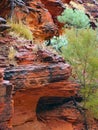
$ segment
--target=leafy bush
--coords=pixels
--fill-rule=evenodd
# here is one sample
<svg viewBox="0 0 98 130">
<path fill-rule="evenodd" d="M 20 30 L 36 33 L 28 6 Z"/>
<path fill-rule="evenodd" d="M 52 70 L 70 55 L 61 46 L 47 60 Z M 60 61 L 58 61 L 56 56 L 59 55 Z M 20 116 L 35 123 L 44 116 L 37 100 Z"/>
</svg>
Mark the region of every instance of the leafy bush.
<svg viewBox="0 0 98 130">
<path fill-rule="evenodd" d="M 71 30 L 66 31 L 66 35 L 68 39 L 68 43 L 69 42 L 67 46 L 62 48 L 62 54 L 65 59 L 73 66 L 73 76 L 75 80 L 79 83 L 80 83 L 81 87 L 81 93 L 83 97 L 83 107 L 87 108 L 88 109 L 98 118 L 98 110 L 97 112 L 98 106 L 98 100 L 97 102 L 98 96 L 98 38 L 97 31 L 90 29 L 81 29 L 76 32 L 75 29 L 71 29 Z"/>
<path fill-rule="evenodd" d="M 61 49 L 62 47 L 67 45 L 68 43 L 67 39 L 65 38 L 63 37 L 65 36 L 61 36 L 57 37 L 55 36 L 51 39 L 49 40 L 51 41 L 50 44 L 54 49 L 56 49 L 57 52 L 61 52 Z M 46 41 L 46 46 L 48 44 Z"/>
<path fill-rule="evenodd" d="M 20 21 L 18 22 L 10 21 L 12 22 L 9 22 L 10 27 L 11 25 L 11 30 L 9 30 L 14 32 L 20 36 L 25 38 L 29 40 L 32 40 L 33 38 L 32 32 L 29 30 L 29 28 Z"/>
<path fill-rule="evenodd" d="M 75 10 L 71 9 L 65 9 L 63 13 L 62 12 L 61 16 L 58 16 L 58 21 L 65 24 L 65 28 L 67 25 L 76 27 L 77 28 L 84 28 L 89 26 L 89 23 L 90 21 L 87 15 L 85 15 L 85 12 L 80 10 L 76 10 L 75 8 Z"/>
</svg>

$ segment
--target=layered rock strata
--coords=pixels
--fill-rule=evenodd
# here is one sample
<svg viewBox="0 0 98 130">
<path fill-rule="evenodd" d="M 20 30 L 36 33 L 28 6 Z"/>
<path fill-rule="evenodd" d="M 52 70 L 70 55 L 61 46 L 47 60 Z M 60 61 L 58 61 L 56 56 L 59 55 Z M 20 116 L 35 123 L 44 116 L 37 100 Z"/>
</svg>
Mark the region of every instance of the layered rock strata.
<svg viewBox="0 0 98 130">
<path fill-rule="evenodd" d="M 48 1 L 42 0 L 35 0 L 37 1 L 29 0 L 25 0 L 26 6 L 26 7 L 19 8 L 19 6 L 16 6 L 14 12 L 14 19 L 20 20 L 28 26 L 32 32 L 32 35 L 34 35 L 36 42 L 43 41 L 45 38 L 46 40 L 52 38 L 55 34 L 56 36 L 60 35 L 61 32 L 62 34 L 62 29 L 63 24 L 59 23 L 57 19 L 57 16 L 61 14 L 66 7 L 65 4 L 66 2 L 67 6 L 70 4 L 70 8 L 76 8 L 80 9 L 85 10 L 85 13 L 90 17 L 91 21 L 91 25 L 94 29 L 97 27 L 96 23 L 98 16 L 98 2 L 94 0 L 46 0 Z M 3 0 L 1 1 L 0 2 L 0 16 L 5 17 L 3 18 L 8 18 L 11 13 L 11 6 L 8 0 Z M 2 27 L 5 28 L 5 27 L 6 26 Z"/>
<path fill-rule="evenodd" d="M 47 51 L 39 51 L 36 56 L 34 56 L 34 60 L 32 60 L 33 56 L 31 58 L 32 63 L 26 62 L 26 58 L 25 60 L 26 64 L 24 62 L 19 62 L 21 63 L 19 66 L 10 68 L 5 70 L 5 78 L 6 80 L 10 80 L 11 82 L 14 86 L 14 92 L 13 90 L 14 96 L 14 102 L 15 112 L 13 118 L 13 126 L 15 130 L 18 129 L 26 129 L 25 127 L 31 128 L 35 130 L 34 128 L 34 124 L 38 125 L 38 128 L 36 129 L 42 130 L 46 129 L 47 126 L 44 126 L 37 121 L 36 110 L 38 102 L 41 97 L 63 97 L 68 98 L 68 97 L 76 95 L 78 90 L 78 86 L 75 84 L 68 81 L 68 77 L 69 78 L 71 74 L 71 70 L 70 66 L 66 63 L 64 61 L 61 57 L 59 57 L 55 54 L 51 53 Z M 19 60 L 21 61 L 23 56 L 22 57 L 18 57 L 17 61 Z M 26 56 L 29 58 L 30 55 Z M 33 53 L 32 53 L 31 51 L 32 55 L 34 55 Z"/>
</svg>

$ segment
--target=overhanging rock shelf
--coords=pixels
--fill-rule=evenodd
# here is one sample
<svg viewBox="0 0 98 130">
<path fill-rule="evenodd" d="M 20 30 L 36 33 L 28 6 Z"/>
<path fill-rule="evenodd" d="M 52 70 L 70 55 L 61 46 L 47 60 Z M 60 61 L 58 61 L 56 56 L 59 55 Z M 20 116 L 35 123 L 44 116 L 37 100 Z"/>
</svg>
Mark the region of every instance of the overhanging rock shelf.
<svg viewBox="0 0 98 130">
<path fill-rule="evenodd" d="M 50 52 L 41 51 L 41 52 L 37 58 L 41 57 L 42 59 L 42 61 L 33 63 L 32 65 L 23 65 L 23 64 L 16 67 L 11 67 L 10 69 L 6 69 L 5 72 L 5 77 L 4 75 L 5 80 L 9 80 L 14 86 L 14 91 L 13 89 L 14 97 L 13 95 L 14 102 L 14 106 L 15 110 L 13 118 L 13 125 L 15 128 L 15 130 L 18 129 L 19 126 L 24 129 L 25 127 L 24 123 L 30 119 L 34 120 L 32 122 L 35 120 L 37 120 L 36 111 L 37 105 L 40 98 L 45 97 L 68 97 L 73 96 L 78 93 L 77 92 L 78 88 L 76 84 L 70 82 L 68 79 L 70 77 L 71 73 L 71 67 L 66 63 L 62 60 L 62 62 L 60 57 L 58 57 L 58 59 L 56 54 L 53 58 L 52 56 L 54 55 Z M 51 56 L 49 55 L 48 57 L 48 53 L 53 55 Z M 45 63 L 44 61 L 45 59 Z"/>
</svg>

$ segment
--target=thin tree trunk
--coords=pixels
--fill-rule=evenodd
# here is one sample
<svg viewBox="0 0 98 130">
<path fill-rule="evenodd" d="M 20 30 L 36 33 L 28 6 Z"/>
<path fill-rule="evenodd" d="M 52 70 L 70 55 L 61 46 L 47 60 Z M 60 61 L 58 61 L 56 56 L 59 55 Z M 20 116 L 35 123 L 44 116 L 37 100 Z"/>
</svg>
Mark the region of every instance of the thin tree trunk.
<svg viewBox="0 0 98 130">
<path fill-rule="evenodd" d="M 83 108 L 78 105 L 74 97 L 72 95 L 72 98 L 74 105 L 81 114 L 83 116 L 84 124 L 83 122 L 85 129 L 85 130 L 89 130 L 87 121 L 85 109 L 84 111 Z"/>
</svg>

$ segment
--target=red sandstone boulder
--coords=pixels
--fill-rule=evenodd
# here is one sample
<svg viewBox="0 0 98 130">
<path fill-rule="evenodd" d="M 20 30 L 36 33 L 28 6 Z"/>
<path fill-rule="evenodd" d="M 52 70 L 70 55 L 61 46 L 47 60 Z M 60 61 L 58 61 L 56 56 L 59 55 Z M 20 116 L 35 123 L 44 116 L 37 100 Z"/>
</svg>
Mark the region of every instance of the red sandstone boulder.
<svg viewBox="0 0 98 130">
<path fill-rule="evenodd" d="M 32 32 L 35 38 L 36 39 L 40 39 L 38 40 L 42 39 L 40 40 L 48 39 L 55 35 L 57 31 L 57 28 L 53 21 L 51 14 L 49 13 L 47 9 L 46 10 L 43 4 L 42 4 L 40 0 L 37 0 L 37 3 L 36 1 L 32 1 L 28 2 L 29 8 L 30 6 L 30 11 L 26 18 L 27 25 L 31 28 L 30 29 Z"/>
</svg>

